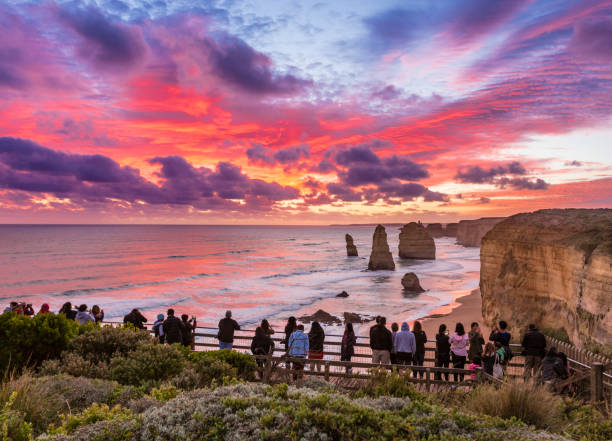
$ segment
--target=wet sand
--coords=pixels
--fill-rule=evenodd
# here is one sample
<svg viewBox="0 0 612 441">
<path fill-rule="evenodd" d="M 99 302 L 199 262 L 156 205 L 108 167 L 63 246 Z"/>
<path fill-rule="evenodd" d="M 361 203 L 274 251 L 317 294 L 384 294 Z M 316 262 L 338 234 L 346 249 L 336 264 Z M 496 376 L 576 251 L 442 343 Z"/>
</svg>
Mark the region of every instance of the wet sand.
<svg viewBox="0 0 612 441">
<path fill-rule="evenodd" d="M 479 323 L 486 339 L 490 332 L 490 328 L 484 324 L 482 317 L 482 303 L 479 289 L 474 289 L 469 295 L 457 298 L 454 302 L 431 311 L 429 315 L 419 320 L 421 322 L 429 340 L 434 340 L 440 324 L 446 324 L 451 334 L 453 333 L 457 322 L 463 323 L 466 331 L 469 331 L 470 324 L 475 321 Z"/>
</svg>

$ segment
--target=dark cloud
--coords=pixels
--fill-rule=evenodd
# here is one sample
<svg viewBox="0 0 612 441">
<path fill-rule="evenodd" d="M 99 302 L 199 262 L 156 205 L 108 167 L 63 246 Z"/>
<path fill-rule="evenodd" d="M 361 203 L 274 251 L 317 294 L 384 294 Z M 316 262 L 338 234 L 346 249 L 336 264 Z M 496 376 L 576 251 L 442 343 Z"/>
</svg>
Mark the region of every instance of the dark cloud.
<svg viewBox="0 0 612 441">
<path fill-rule="evenodd" d="M 475 183 L 479 184 L 486 183 L 493 184 L 501 188 L 508 186 L 517 189 L 539 190 L 548 188 L 548 183 L 539 178 L 533 181 L 526 178 L 509 178 L 508 175 L 519 176 L 526 175 L 527 172 L 520 162 L 515 161 L 504 165 L 498 165 L 487 170 L 477 166 L 470 167 L 465 170 L 459 169 L 454 179 L 464 183 Z"/>
<path fill-rule="evenodd" d="M 348 186 L 340 183 L 329 183 L 327 187 L 328 194 L 334 196 L 338 199 L 348 202 L 357 202 L 362 200 L 361 194 L 355 191 Z"/>
<path fill-rule="evenodd" d="M 83 44 L 79 52 L 81 56 L 92 61 L 98 67 L 102 69 L 112 69 L 129 67 L 139 62 L 144 56 L 146 52 L 146 44 L 139 29 L 115 22 L 108 18 L 92 5 L 86 8 L 60 9 L 60 18 L 83 39 Z"/>
<path fill-rule="evenodd" d="M 549 184 L 543 180 L 539 178 L 534 180 L 530 180 L 527 178 L 500 178 L 495 184 L 503 188 L 509 186 L 515 189 L 520 190 L 526 189 L 529 190 L 544 190 L 548 188 Z"/>
<path fill-rule="evenodd" d="M 581 21 L 574 26 L 574 33 L 568 46 L 572 53 L 584 58 L 585 57 L 597 62 L 609 62 L 612 58 L 612 18 L 606 17 L 593 17 Z"/>
<path fill-rule="evenodd" d="M 273 165 L 277 164 L 290 165 L 296 164 L 300 159 L 310 157 L 310 147 L 307 145 L 301 145 L 289 147 L 277 150 L 270 149 L 259 144 L 255 144 L 245 151 L 250 163 L 262 165 Z"/>
<path fill-rule="evenodd" d="M 280 74 L 272 71 L 272 62 L 268 56 L 255 50 L 241 39 L 230 35 L 225 35 L 218 40 L 208 39 L 204 42 L 213 71 L 219 78 L 235 85 L 250 93 L 259 94 L 290 94 L 299 92 L 311 85 L 311 81 L 302 79 L 290 74 Z"/>
<path fill-rule="evenodd" d="M 130 202 L 141 201 L 151 204 L 186 204 L 201 209 L 244 209 L 241 205 L 233 200 L 251 200 L 246 204 L 248 209 L 270 207 L 277 201 L 295 199 L 300 196 L 299 191 L 292 187 L 250 178 L 234 165 L 226 162 L 219 162 L 215 170 L 202 167 L 195 167 L 180 156 L 158 157 L 148 160 L 152 164 L 158 164 L 162 167 L 157 174 L 160 179 L 160 186 L 143 178 L 136 169 L 119 165 L 110 158 L 100 155 L 85 155 L 65 153 L 46 148 L 27 140 L 11 138 L 0 138 L 0 188 L 53 194 L 57 196 L 92 201 L 107 201 L 112 198 Z"/>
<path fill-rule="evenodd" d="M 376 99 L 387 100 L 391 100 L 397 98 L 401 95 L 401 91 L 397 89 L 394 85 L 388 85 L 381 89 L 374 91 L 371 96 Z"/>
<path fill-rule="evenodd" d="M 339 165 L 348 166 L 355 164 L 380 164 L 380 158 L 371 149 L 368 145 L 358 145 L 337 153 L 335 157 L 335 160 Z"/>
<path fill-rule="evenodd" d="M 337 170 L 336 166 L 329 160 L 327 159 L 322 159 L 317 166 L 312 169 L 313 173 L 314 172 L 325 174 L 330 173 Z"/>
<path fill-rule="evenodd" d="M 566 161 L 565 164 L 567 166 L 577 167 L 581 167 L 583 165 L 582 162 L 574 160 L 572 161 Z"/>
<path fill-rule="evenodd" d="M 339 172 L 339 176 L 344 183 L 351 186 L 358 186 L 370 184 L 379 184 L 385 181 L 393 179 L 412 181 L 428 177 L 430 175 L 423 166 L 414 162 L 410 158 L 394 155 L 381 159 L 369 166 L 365 163 L 351 163 L 346 171 Z"/>
<path fill-rule="evenodd" d="M 471 183 L 493 183 L 496 177 L 509 174 L 516 175 L 523 175 L 527 172 L 519 162 L 515 161 L 505 165 L 501 165 L 493 167 L 487 170 L 477 166 L 468 167 L 467 169 L 459 169 L 455 178 L 458 182 Z"/>
</svg>

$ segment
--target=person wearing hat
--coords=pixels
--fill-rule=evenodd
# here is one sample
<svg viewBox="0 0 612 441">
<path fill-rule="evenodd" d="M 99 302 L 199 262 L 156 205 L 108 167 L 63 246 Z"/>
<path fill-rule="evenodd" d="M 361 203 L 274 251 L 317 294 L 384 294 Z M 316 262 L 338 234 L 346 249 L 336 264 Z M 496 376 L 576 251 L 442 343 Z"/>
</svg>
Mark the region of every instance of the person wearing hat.
<svg viewBox="0 0 612 441">
<path fill-rule="evenodd" d="M 240 330 L 239 324 L 232 318 L 232 314 L 230 310 L 227 310 L 225 316 L 225 318 L 221 319 L 218 325 L 219 329 L 217 337 L 219 340 L 219 349 L 232 349 L 233 345 L 234 335 L 234 330 Z"/>
<path fill-rule="evenodd" d="M 163 329 L 164 315 L 160 313 L 160 314 L 157 315 L 157 319 L 154 323 L 153 327 L 154 335 L 162 345 L 165 341 L 165 337 Z"/>
</svg>

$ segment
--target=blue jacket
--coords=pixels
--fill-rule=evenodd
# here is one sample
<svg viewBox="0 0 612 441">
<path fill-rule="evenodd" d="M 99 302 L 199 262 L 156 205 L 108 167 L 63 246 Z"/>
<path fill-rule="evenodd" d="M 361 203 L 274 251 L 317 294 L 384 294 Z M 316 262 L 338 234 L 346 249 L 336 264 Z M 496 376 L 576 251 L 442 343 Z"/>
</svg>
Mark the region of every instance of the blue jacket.
<svg viewBox="0 0 612 441">
<path fill-rule="evenodd" d="M 410 330 L 409 326 L 406 322 L 402 323 L 401 331 L 396 334 L 394 344 L 397 352 L 414 353 L 416 352 L 416 342 L 414 334 Z"/>
<path fill-rule="evenodd" d="M 309 341 L 308 337 L 305 333 L 300 330 L 295 330 L 291 335 L 289 339 L 289 355 L 293 357 L 300 357 L 304 358 L 307 356 L 309 349 Z"/>
</svg>

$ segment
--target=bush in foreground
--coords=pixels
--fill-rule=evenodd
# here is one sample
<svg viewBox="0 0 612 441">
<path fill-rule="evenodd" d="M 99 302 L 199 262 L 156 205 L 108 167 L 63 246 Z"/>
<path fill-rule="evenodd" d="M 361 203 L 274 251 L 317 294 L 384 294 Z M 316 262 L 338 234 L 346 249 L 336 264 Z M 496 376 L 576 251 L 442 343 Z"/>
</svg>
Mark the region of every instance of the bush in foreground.
<svg viewBox="0 0 612 441">
<path fill-rule="evenodd" d="M 514 418 L 543 429 L 559 429 L 562 425 L 564 417 L 564 403 L 560 397 L 551 393 L 542 385 L 538 383 L 520 381 L 516 380 L 500 386 L 492 385 L 481 385 L 469 393 L 462 404 L 465 408 L 477 413 L 500 417 L 507 419 Z"/>
</svg>

